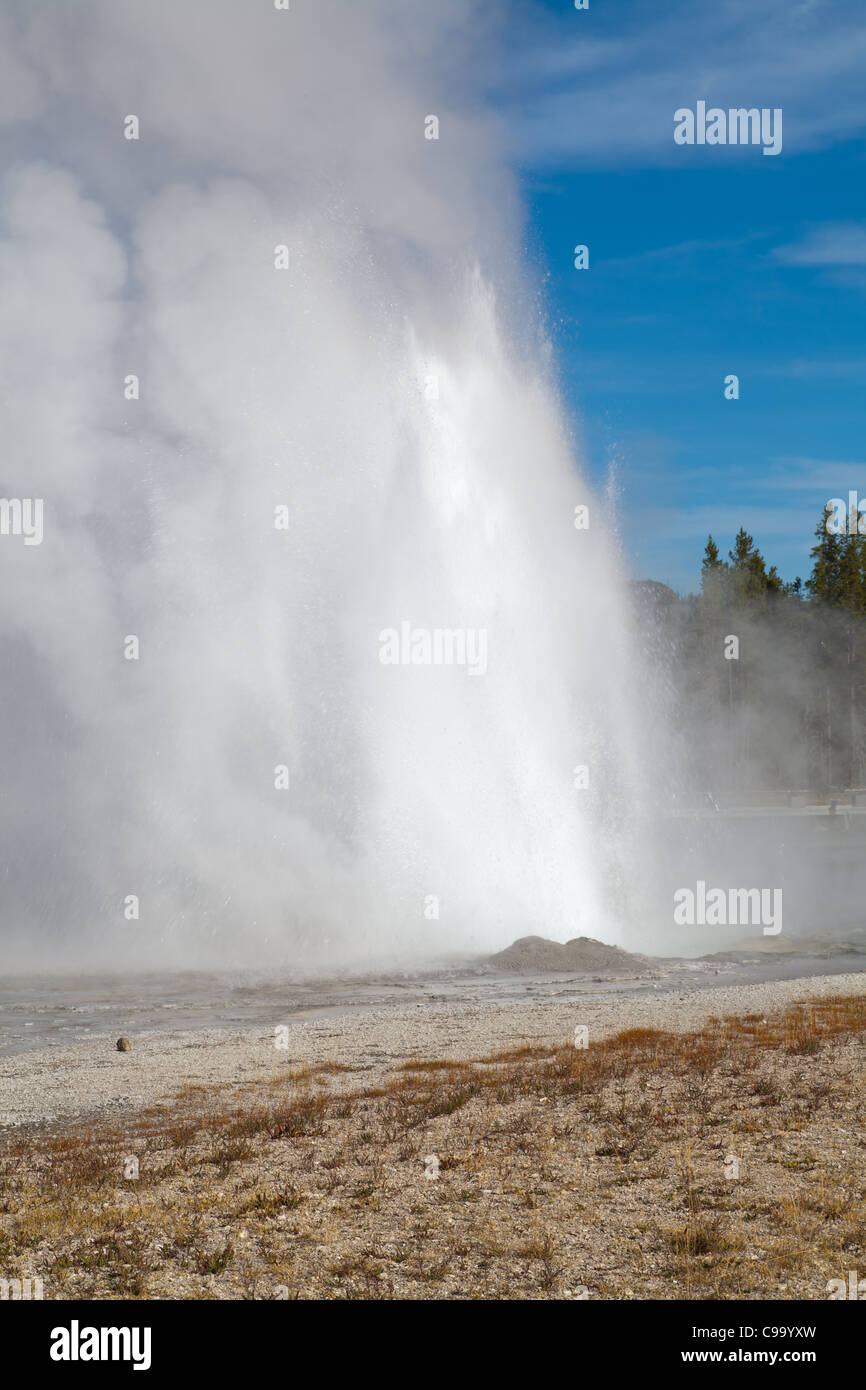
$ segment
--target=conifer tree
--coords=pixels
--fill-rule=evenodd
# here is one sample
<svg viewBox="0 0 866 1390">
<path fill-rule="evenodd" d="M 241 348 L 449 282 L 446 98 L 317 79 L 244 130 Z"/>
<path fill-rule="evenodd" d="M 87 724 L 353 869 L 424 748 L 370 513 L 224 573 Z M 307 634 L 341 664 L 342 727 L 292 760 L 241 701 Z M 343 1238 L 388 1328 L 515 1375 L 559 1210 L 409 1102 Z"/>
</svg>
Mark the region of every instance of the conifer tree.
<svg viewBox="0 0 866 1390">
<path fill-rule="evenodd" d="M 826 511 L 821 517 L 815 529 L 816 542 L 810 552 L 813 562 L 812 572 L 806 583 L 806 588 L 810 598 L 834 605 L 842 602 L 842 577 L 841 573 L 842 537 L 826 530 Z"/>
</svg>

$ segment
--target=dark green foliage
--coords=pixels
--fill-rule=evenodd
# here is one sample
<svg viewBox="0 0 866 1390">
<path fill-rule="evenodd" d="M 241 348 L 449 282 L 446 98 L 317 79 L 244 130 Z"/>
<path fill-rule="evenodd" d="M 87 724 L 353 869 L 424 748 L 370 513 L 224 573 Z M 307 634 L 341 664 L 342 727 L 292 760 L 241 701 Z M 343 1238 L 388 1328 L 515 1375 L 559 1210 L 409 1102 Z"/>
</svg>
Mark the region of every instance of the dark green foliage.
<svg viewBox="0 0 866 1390">
<path fill-rule="evenodd" d="M 860 711 L 866 701 L 866 536 L 831 533 L 822 514 L 816 529 L 810 578 L 784 584 L 775 566 L 768 564 L 744 526 L 739 529 L 725 560 L 713 536 L 707 538 L 701 569 L 701 593 L 655 609 L 653 618 L 670 640 L 660 648 L 672 654 L 677 723 L 696 788 L 706 791 L 742 791 L 749 787 L 803 789 L 821 793 L 864 784 L 866 745 Z M 738 660 L 725 659 L 726 643 L 733 634 L 739 641 Z"/>
</svg>

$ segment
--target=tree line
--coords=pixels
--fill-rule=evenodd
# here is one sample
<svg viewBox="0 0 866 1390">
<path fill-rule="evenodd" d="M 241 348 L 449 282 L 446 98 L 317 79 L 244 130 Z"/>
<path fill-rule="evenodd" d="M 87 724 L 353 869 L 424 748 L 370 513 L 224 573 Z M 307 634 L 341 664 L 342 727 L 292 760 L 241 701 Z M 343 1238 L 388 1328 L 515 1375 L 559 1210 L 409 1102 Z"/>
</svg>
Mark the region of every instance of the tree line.
<svg viewBox="0 0 866 1390">
<path fill-rule="evenodd" d="M 655 591 L 653 605 L 664 641 L 654 646 L 672 669 L 670 696 L 682 760 L 694 792 L 712 796 L 758 789 L 804 790 L 824 796 L 863 785 L 866 754 L 862 713 L 866 696 L 866 536 L 832 533 L 823 513 L 816 527 L 810 577 L 786 583 L 758 550 L 753 537 L 741 526 L 725 559 L 712 535 L 708 537 L 702 561 L 700 593 L 659 602 L 662 585 L 640 586 Z"/>
</svg>

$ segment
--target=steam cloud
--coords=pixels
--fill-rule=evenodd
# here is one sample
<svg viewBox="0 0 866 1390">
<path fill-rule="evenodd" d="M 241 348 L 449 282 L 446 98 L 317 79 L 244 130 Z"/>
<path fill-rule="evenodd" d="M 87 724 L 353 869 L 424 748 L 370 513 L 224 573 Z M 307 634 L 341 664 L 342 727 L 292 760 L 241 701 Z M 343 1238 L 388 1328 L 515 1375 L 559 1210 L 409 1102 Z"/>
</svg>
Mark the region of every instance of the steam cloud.
<svg viewBox="0 0 866 1390">
<path fill-rule="evenodd" d="M 507 136 L 484 104 L 485 71 L 495 55 L 498 6 L 449 0 L 431 6 L 298 0 L 287 13 L 239 0 L 89 0 L 75 5 L 10 3 L 0 15 L 0 132 L 9 170 L 1 189 L 3 496 L 45 498 L 43 544 L 1 539 L 3 954 L 8 963 L 346 963 L 503 945 L 519 934 L 615 936 L 629 891 L 608 819 L 646 776 L 615 551 L 595 505 L 589 532 L 574 531 L 574 505 L 593 502 L 575 470 L 532 295 L 520 269 L 521 215 L 505 154 Z M 487 673 L 474 680 L 461 668 L 382 666 L 377 636 L 403 623 L 487 631 Z M 574 764 L 593 766 L 590 792 L 574 791 Z M 139 116 L 141 140 L 122 138 L 127 114 Z M 123 398 L 127 374 L 140 376 L 141 400 Z M 274 766 L 290 769 L 289 791 L 274 789 Z M 439 117 L 440 140 L 424 140 L 424 118 Z M 123 659 L 128 634 L 140 638 L 140 660 Z M 274 269 L 274 246 L 289 247 L 289 270 Z M 139 897 L 140 919 L 125 920 L 124 900 Z M 273 527 L 278 505 L 289 507 L 288 531 Z M 440 898 L 439 920 L 423 915 L 429 894 Z"/>
</svg>

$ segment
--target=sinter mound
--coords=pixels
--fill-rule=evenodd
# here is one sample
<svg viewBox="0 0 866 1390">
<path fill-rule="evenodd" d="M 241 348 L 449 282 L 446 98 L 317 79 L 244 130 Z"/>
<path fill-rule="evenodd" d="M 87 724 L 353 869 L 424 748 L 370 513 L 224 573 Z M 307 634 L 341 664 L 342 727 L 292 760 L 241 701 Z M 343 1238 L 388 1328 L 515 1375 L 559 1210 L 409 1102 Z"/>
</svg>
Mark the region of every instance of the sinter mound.
<svg viewBox="0 0 866 1390">
<path fill-rule="evenodd" d="M 488 958 L 488 964 L 510 970 L 531 972 L 569 970 L 584 972 L 615 969 L 632 971 L 644 969 L 647 963 L 643 957 L 584 936 L 574 938 L 563 944 L 534 935 L 518 939 L 511 946 Z"/>
</svg>

